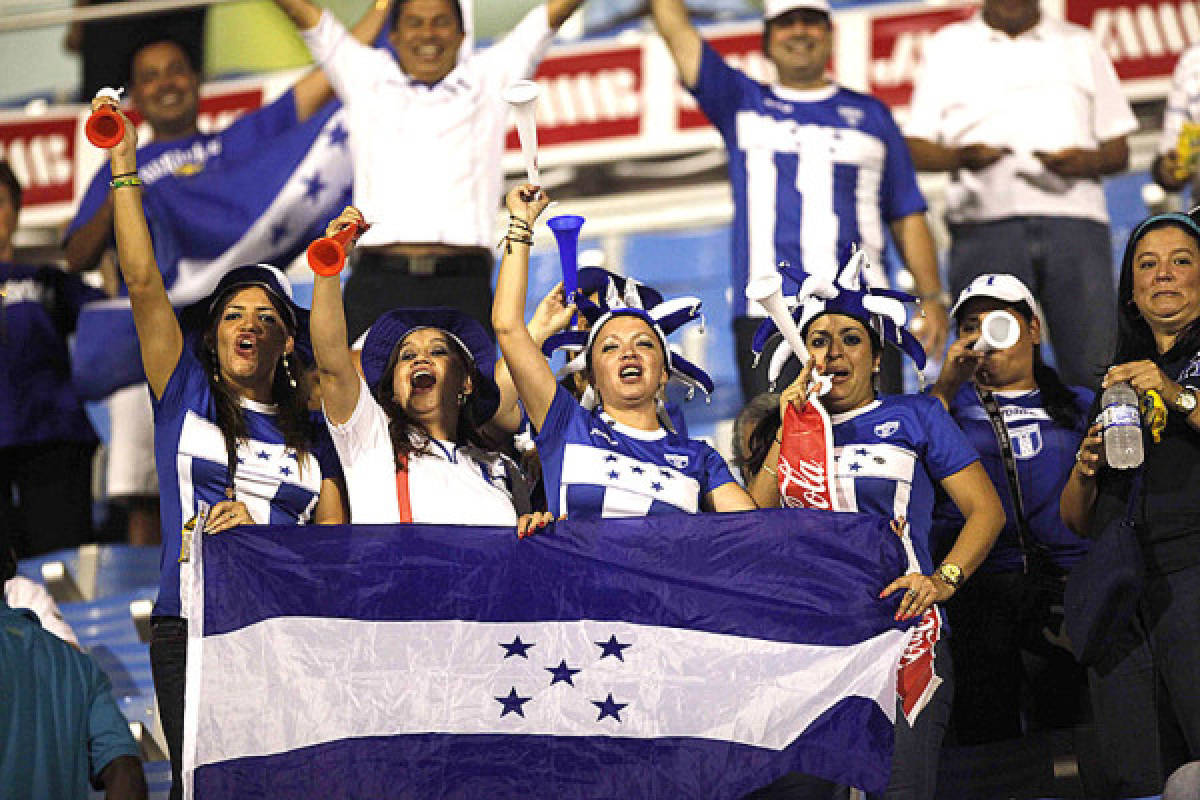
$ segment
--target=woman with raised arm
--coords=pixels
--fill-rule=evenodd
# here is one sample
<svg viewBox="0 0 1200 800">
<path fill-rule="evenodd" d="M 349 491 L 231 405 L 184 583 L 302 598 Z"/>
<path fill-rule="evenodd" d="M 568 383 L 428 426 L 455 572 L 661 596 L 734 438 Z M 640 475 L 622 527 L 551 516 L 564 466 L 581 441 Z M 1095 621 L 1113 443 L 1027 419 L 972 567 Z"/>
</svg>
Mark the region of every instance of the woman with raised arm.
<svg viewBox="0 0 1200 800">
<path fill-rule="evenodd" d="M 482 325 L 464 313 L 450 308 L 397 308 L 383 314 L 370 326 L 361 351 L 362 377 L 355 368 L 347 338 L 339 275 L 315 277 L 311 329 L 321 388 L 324 413 L 345 472 L 352 520 L 357 523 L 409 523 L 514 526 L 523 534 L 532 521 L 517 516 L 529 513 L 528 488 L 515 464 L 505 456 L 489 450 L 481 428 L 492 419 L 501 403 L 501 393 L 493 377 L 495 347 Z M 359 210 L 349 206 L 328 228 L 330 235 L 363 221 Z"/>
<path fill-rule="evenodd" d="M 180 608 L 179 563 L 187 558 L 185 538 L 198 528 L 209 534 L 248 524 L 344 523 L 347 519 L 337 458 L 319 417 L 307 410 L 294 352 L 308 348 L 308 313 L 293 302 L 289 281 L 278 269 L 265 265 L 240 266 L 225 275 L 208 297 L 176 316 L 158 269 L 142 207 L 134 126 L 125 118 L 125 138 L 110 151 L 115 235 L 120 267 L 128 289 L 145 373 L 150 387 L 155 420 L 155 455 L 160 487 L 163 542 L 159 595 L 155 605 L 150 652 L 156 692 L 172 761 L 173 797 L 181 790 L 180 777 L 187 625 Z"/>
<path fill-rule="evenodd" d="M 521 400 L 534 427 L 550 512 L 555 516 L 639 516 L 664 512 L 733 511 L 754 509 L 754 503 L 733 478 L 722 458 L 706 444 L 665 428 L 660 413 L 660 393 L 673 375 L 711 391 L 709 376 L 667 349 L 666 335 L 698 316 L 699 300 L 673 300 L 645 310 L 637 292 L 612 293 L 599 305 L 580 299 L 577 309 L 591 322 L 588 331 L 567 331 L 548 340 L 545 347 L 583 346 L 585 373 L 599 403 L 593 410 L 584 409 L 569 391 L 559 385 L 544 355 L 527 331 L 524 321 L 532 227 L 549 200 L 537 187 L 522 185 L 511 191 L 505 200 L 511 216 L 492 314 L 493 327 Z"/>
<path fill-rule="evenodd" d="M 777 473 L 785 469 L 779 457 L 780 439 L 788 440 L 795 417 L 786 413 L 789 403 L 801 410 L 815 391 L 815 372 L 830 379 L 830 389 L 818 400 L 829 418 L 833 445 L 829 491 L 840 510 L 872 513 L 890 519 L 899 534 L 906 529 L 917 564 L 884 588 L 881 597 L 904 591 L 895 619 L 904 620 L 920 617 L 924 635 L 916 638 L 931 643 L 934 670 L 940 681 L 913 725 L 898 702 L 892 775 L 885 797 L 889 800 L 931 800 L 934 793 L 940 747 L 950 713 L 952 669 L 945 643 L 939 641 L 942 627 L 938 604 L 946 602 L 983 561 L 1004 522 L 1004 510 L 973 448 L 937 399 L 923 395 L 879 395 L 874 384 L 884 344 L 898 347 L 921 368 L 925 361 L 923 348 L 903 326 L 907 315 L 903 302 L 913 298 L 898 292 L 860 287 L 865 253 L 853 257 L 833 283 L 787 267 L 782 269 L 801 287 L 793 314 L 810 356 L 797 378 L 780 396 L 781 432 L 769 449 L 764 467 L 751 485 L 760 507 L 777 507 L 781 499 Z M 935 491 L 940 485 L 966 519 L 943 562 L 935 568 L 929 542 Z M 775 324 L 767 320 L 755 340 L 762 343 Z"/>
<path fill-rule="evenodd" d="M 1065 526 L 1059 514 L 1059 495 L 1072 470 L 1094 394 L 1087 388 L 1065 386 L 1055 369 L 1044 362 L 1040 347 L 1046 329 L 1040 306 L 1021 280 L 1009 274 L 984 274 L 962 291 L 951 312 L 958 333 L 931 393 L 942 402 L 977 452 L 1006 509 L 1006 524 L 975 577 L 947 603 L 956 681 L 953 720 L 958 745 L 975 745 L 1020 737 L 1025 730 L 1068 729 L 1081 721 L 1086 683 L 1085 674 L 1061 639 L 1064 576 L 1086 553 L 1089 545 Z M 964 519 L 948 496 L 940 495 L 934 511 L 934 553 L 952 546 Z M 998 314 L 1005 314 L 1017 333 L 1001 349 L 976 349 L 985 329 Z"/>
<path fill-rule="evenodd" d="M 1127 381 L 1144 401 L 1154 391 L 1168 410 L 1160 441 L 1143 434 L 1144 463 L 1137 469 L 1115 469 L 1105 464 L 1102 426 L 1094 424 L 1085 437 L 1059 503 L 1064 521 L 1080 535 L 1096 537 L 1111 523 L 1132 512 L 1145 577 L 1134 617 L 1110 641 L 1101 660 L 1089 666 L 1089 681 L 1098 719 L 1120 720 L 1114 725 L 1097 724 L 1104 762 L 1121 796 L 1151 795 L 1161 790 L 1165 776 L 1184 762 L 1200 759 L 1200 615 L 1200 374 L 1200 226 L 1190 214 L 1166 213 L 1143 220 L 1133 231 L 1125 249 L 1119 278 L 1116 351 L 1102 382 L 1104 388 Z M 1140 731 L 1160 731 L 1157 743 Z"/>
</svg>

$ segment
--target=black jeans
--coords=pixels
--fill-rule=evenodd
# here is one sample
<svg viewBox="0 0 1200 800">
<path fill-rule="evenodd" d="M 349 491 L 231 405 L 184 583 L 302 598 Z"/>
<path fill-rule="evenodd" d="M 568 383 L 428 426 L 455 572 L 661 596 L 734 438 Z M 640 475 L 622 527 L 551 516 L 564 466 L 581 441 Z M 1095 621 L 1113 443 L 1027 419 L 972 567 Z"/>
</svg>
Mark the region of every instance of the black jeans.
<svg viewBox="0 0 1200 800">
<path fill-rule="evenodd" d="M 345 286 L 344 303 L 349 341 L 353 343 L 383 313 L 397 307 L 451 307 L 470 315 L 491 334 L 492 291 L 491 286 L 492 259 L 489 253 L 469 251 L 459 255 L 413 258 L 403 255 L 361 250 L 352 260 L 352 270 Z"/>
<path fill-rule="evenodd" d="M 150 653 L 152 673 L 161 721 L 167 742 L 171 764 L 172 780 L 170 800 L 182 800 L 182 781 L 181 774 L 188 625 L 187 620 L 177 617 L 153 617 L 152 622 Z"/>
</svg>

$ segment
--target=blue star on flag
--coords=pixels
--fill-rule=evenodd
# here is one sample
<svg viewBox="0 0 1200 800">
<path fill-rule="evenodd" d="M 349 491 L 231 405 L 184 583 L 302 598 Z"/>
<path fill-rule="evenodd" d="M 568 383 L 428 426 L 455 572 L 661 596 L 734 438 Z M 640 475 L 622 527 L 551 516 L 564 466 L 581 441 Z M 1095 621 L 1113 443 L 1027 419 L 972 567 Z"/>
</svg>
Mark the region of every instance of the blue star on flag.
<svg viewBox="0 0 1200 800">
<path fill-rule="evenodd" d="M 862 470 L 862 465 L 856 462 L 850 465 L 849 468 L 850 471 L 855 472 Z"/>
<path fill-rule="evenodd" d="M 532 699 L 531 697 L 522 697 L 517 694 L 515 686 L 510 688 L 510 693 L 506 696 L 497 696 L 494 698 L 504 706 L 501 713 L 501 718 L 511 712 L 515 713 L 524 718 L 523 705 Z"/>
<path fill-rule="evenodd" d="M 632 471 L 636 474 L 641 474 L 645 471 L 644 470 L 641 466 L 634 466 L 633 468 L 632 466 Z"/>
<path fill-rule="evenodd" d="M 607 642 L 595 642 L 593 643 L 602 648 L 601 659 L 608 656 L 614 656 L 623 662 L 623 650 L 632 646 L 629 644 L 625 644 L 618 642 L 614 633 Z"/>
<path fill-rule="evenodd" d="M 656 481 L 651 484 L 651 488 L 656 491 L 662 491 L 663 487 L 662 483 Z"/>
<path fill-rule="evenodd" d="M 291 475 L 292 469 L 286 466 L 280 467 L 280 473 L 286 477 Z"/>
<path fill-rule="evenodd" d="M 327 188 L 327 184 L 322 181 L 319 173 L 315 173 L 304 180 L 305 188 L 305 196 L 311 200 L 316 201 L 323 190 Z"/>
<path fill-rule="evenodd" d="M 285 221 L 282 221 L 271 227 L 271 239 L 272 245 L 277 245 L 287 237 L 290 231 Z"/>
<path fill-rule="evenodd" d="M 552 686 L 559 682 L 564 682 L 573 687 L 574 687 L 572 676 L 582 671 L 581 669 L 571 669 L 563 659 L 557 667 L 546 667 L 545 670 L 551 672 L 553 676 L 551 682 Z"/>
<path fill-rule="evenodd" d="M 535 645 L 535 643 L 523 643 L 519 635 L 517 635 L 511 644 L 499 643 L 497 644 L 506 650 L 504 659 L 515 655 L 528 659 L 527 650 Z"/>
<path fill-rule="evenodd" d="M 864 448 L 858 448 L 854 453 L 860 456 L 866 456 L 870 453 Z"/>
<path fill-rule="evenodd" d="M 348 132 L 340 120 L 329 133 L 329 138 L 332 145 L 338 146 L 344 148 L 347 146 L 348 136 Z"/>
<path fill-rule="evenodd" d="M 605 457 L 605 461 L 610 463 L 618 461 L 617 455 L 610 454 Z"/>
<path fill-rule="evenodd" d="M 611 717 L 619 723 L 621 720 L 619 716 L 619 712 L 628 706 L 628 703 L 616 703 L 613 698 L 611 691 L 604 701 L 590 701 L 601 711 L 596 721 L 602 721 L 606 716 Z"/>
<path fill-rule="evenodd" d="M 611 470 L 608 474 L 609 479 L 613 480 L 617 480 L 619 477 L 619 472 L 615 470 Z"/>
<path fill-rule="evenodd" d="M 266 460 L 270 458 L 269 452 L 264 451 L 260 451 L 256 454 L 258 458 Z"/>
</svg>

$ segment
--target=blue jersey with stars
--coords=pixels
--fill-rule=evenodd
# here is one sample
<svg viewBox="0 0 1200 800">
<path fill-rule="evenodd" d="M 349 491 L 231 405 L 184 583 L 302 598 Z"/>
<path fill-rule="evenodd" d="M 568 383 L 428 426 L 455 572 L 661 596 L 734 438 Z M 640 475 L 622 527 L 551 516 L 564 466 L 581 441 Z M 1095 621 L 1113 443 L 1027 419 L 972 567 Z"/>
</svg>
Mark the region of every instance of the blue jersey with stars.
<svg viewBox="0 0 1200 800">
<path fill-rule="evenodd" d="M 1059 498 L 1075 462 L 1075 455 L 1086 429 L 1093 393 L 1083 387 L 1074 387 L 1076 406 L 1081 413 L 1075 428 L 1066 428 L 1052 420 L 1044 408 L 1040 391 L 996 392 L 995 396 L 1011 442 L 1022 495 L 1022 502 L 1033 538 L 1044 545 L 1054 562 L 1068 570 L 1087 553 L 1088 543 L 1070 531 L 1059 515 Z M 973 384 L 963 384 L 953 400 L 950 413 L 980 455 L 980 459 L 1005 508 L 1006 522 L 995 544 L 980 568 L 980 572 L 1009 572 L 1022 570 L 1022 554 L 1006 469 L 990 421 Z M 941 549 L 948 549 L 963 524 L 963 517 L 949 497 L 940 496 L 935 511 L 934 543 Z"/>
<path fill-rule="evenodd" d="M 832 280 L 855 246 L 866 250 L 876 268 L 867 278 L 874 286 L 887 283 L 882 271 L 886 224 L 926 209 L 907 146 L 887 107 L 875 98 L 834 85 L 802 91 L 761 84 L 731 67 L 706 43 L 696 84 L 691 90 L 705 114 L 722 135 L 729 154 L 729 172 L 734 202 L 733 253 L 735 316 L 747 313 L 743 289 L 750 277 L 775 273 L 779 261 Z M 785 276 L 785 293 L 794 294 L 798 288 Z"/>
<path fill-rule="evenodd" d="M 589 411 L 582 408 L 570 393 L 559 387 L 536 440 L 549 510 L 556 517 L 566 513 L 570 519 L 588 516 L 631 517 L 674 512 L 698 513 L 703 496 L 734 479 L 722 457 L 706 443 L 664 430 L 642 431 L 618 423 L 599 409 Z"/>
<path fill-rule="evenodd" d="M 929 575 L 933 568 L 930 546 L 930 535 L 936 483 L 978 461 L 978 455 L 938 400 L 924 395 L 896 395 L 883 397 L 862 408 L 841 414 L 830 415 L 834 445 L 835 489 L 843 510 L 873 513 L 892 519 L 906 518 L 914 549 L 922 571 Z"/>
<path fill-rule="evenodd" d="M 155 615 L 176 616 L 180 614 L 179 564 L 183 528 L 196 514 L 201 502 L 212 506 L 227 499 L 228 460 L 224 437 L 216 424 L 215 402 L 205 371 L 187 343 L 160 399 L 153 400 L 155 431 L 155 459 L 160 488 L 160 506 L 163 546 L 160 563 L 161 575 Z M 275 421 L 274 407 L 242 400 L 248 438 L 238 444 L 234 499 L 244 503 L 256 524 L 308 524 L 317 503 L 323 478 L 340 477 L 340 466 L 326 428 L 315 413 L 312 420 L 313 439 L 308 454 L 298 460 L 296 454 L 287 448 Z"/>
</svg>

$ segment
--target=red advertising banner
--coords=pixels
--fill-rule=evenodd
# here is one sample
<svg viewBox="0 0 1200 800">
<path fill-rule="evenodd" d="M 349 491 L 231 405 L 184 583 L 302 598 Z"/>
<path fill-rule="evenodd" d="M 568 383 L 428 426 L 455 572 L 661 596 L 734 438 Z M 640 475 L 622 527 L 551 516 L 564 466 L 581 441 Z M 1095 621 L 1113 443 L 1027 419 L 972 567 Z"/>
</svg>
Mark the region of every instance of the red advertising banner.
<svg viewBox="0 0 1200 800">
<path fill-rule="evenodd" d="M 0 158 L 7 160 L 23 188 L 23 205 L 28 206 L 69 202 L 73 199 L 75 152 L 79 119 L 73 114 L 69 116 L 15 117 L 0 119 Z"/>
<path fill-rule="evenodd" d="M 541 146 L 638 135 L 641 131 L 643 104 L 643 59 L 641 46 L 601 47 L 582 53 L 548 57 L 543 61 L 534 78 L 541 91 L 537 105 L 538 140 Z M 506 140 L 506 148 L 513 151 L 520 150 L 516 131 L 511 129 Z"/>
<path fill-rule="evenodd" d="M 923 43 L 936 31 L 946 25 L 969 17 L 975 13 L 976 6 L 968 5 L 960 7 L 873 17 L 870 22 L 868 77 L 870 92 L 893 108 L 907 106 L 911 99 L 914 78 L 921 62 Z"/>
<path fill-rule="evenodd" d="M 1158 0 L 1153 4 L 1114 0 L 1066 0 L 1065 18 L 1092 31 L 1112 61 L 1122 81 L 1169 77 L 1181 52 L 1187 47 L 1200 41 L 1200 4 L 1193 0 Z"/>
</svg>

